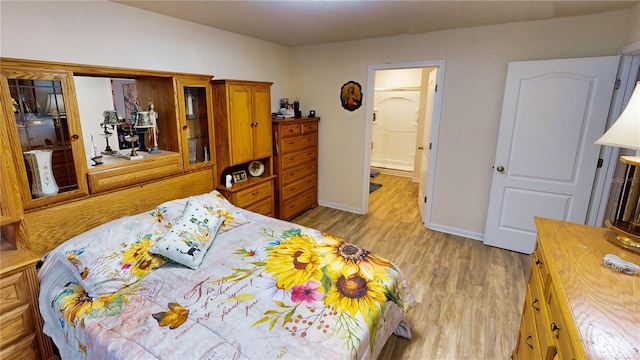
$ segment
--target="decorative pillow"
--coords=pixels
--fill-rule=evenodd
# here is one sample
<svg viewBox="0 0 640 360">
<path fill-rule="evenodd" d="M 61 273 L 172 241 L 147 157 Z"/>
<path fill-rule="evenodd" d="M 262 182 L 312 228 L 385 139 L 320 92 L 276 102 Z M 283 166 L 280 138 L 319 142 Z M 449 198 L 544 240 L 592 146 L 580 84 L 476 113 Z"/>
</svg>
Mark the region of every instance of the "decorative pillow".
<svg viewBox="0 0 640 360">
<path fill-rule="evenodd" d="M 206 253 L 211 245 L 220 226 L 225 218 L 217 213 L 211 214 L 196 198 L 190 197 L 182 215 L 171 227 L 169 231 L 154 245 L 148 250 L 152 253 L 160 255 L 175 262 L 193 269 L 197 269 L 200 265 Z"/>
<path fill-rule="evenodd" d="M 162 257 L 149 253 L 148 250 L 158 238 L 165 234 L 170 224 L 162 215 L 161 209 L 132 216 L 127 216 L 101 225 L 75 237 L 62 244 L 48 256 L 56 256 L 71 269 L 75 277 L 91 297 L 95 298 L 101 295 L 110 294 L 136 282 L 167 262 Z"/>
<path fill-rule="evenodd" d="M 218 214 L 224 217 L 224 220 L 217 234 L 221 234 L 248 223 L 249 221 L 242 213 L 240 208 L 237 207 L 232 204 L 221 194 L 216 190 L 212 191 L 212 192 L 194 197 L 204 205 L 211 214 Z"/>
<path fill-rule="evenodd" d="M 191 197 L 199 202 L 213 215 L 217 214 L 223 216 L 224 220 L 217 233 L 221 234 L 248 223 L 249 221 L 246 216 L 242 214 L 242 210 L 232 204 L 221 194 L 216 189 L 211 192 Z M 188 199 L 183 199 L 173 200 L 163 204 L 158 207 L 160 209 L 165 209 L 165 216 L 169 219 L 175 219 L 182 215 L 182 210 L 186 205 Z"/>
</svg>

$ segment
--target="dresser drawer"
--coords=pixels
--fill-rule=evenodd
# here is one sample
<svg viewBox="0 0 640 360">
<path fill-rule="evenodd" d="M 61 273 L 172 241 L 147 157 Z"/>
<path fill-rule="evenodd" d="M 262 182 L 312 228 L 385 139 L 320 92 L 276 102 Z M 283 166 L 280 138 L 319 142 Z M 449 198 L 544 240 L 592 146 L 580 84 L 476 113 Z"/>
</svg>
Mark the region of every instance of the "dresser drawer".
<svg viewBox="0 0 640 360">
<path fill-rule="evenodd" d="M 525 305 L 523 312 L 522 321 L 520 331 L 520 338 L 518 348 L 518 355 L 517 359 L 540 359 L 540 347 L 536 330 L 533 309 L 531 305 L 534 300 L 531 293 L 531 287 L 528 285 L 525 297 Z"/>
<path fill-rule="evenodd" d="M 0 349 L 5 347 L 14 341 L 34 332 L 32 319 L 33 319 L 32 309 L 30 308 L 29 304 L 23 304 L 3 313 L 0 316 Z"/>
<path fill-rule="evenodd" d="M 284 202 L 282 207 L 280 210 L 280 217 L 283 219 L 289 219 L 301 212 L 317 204 L 317 192 L 315 188 L 303 193 L 289 200 Z"/>
<path fill-rule="evenodd" d="M 552 336 L 557 347 L 557 351 L 560 359 L 574 359 L 574 353 L 566 323 L 564 318 L 562 315 L 555 291 L 551 285 L 547 296 L 550 320 L 549 324 L 548 333 Z"/>
<path fill-rule="evenodd" d="M 4 347 L 5 346 L 0 347 L 0 359 L 23 360 L 32 360 L 39 359 L 37 347 L 37 343 L 35 334 L 31 334 L 24 337 L 15 343 Z"/>
<path fill-rule="evenodd" d="M 300 135 L 301 133 L 301 127 L 299 123 L 296 123 L 292 124 L 283 124 L 279 126 L 280 132 L 279 137 L 283 138 Z"/>
<path fill-rule="evenodd" d="M 301 132 L 302 134 L 306 134 L 317 133 L 318 131 L 318 123 L 316 122 L 306 122 L 301 125 L 302 127 Z"/>
<path fill-rule="evenodd" d="M 317 148 L 305 150 L 294 153 L 281 156 L 281 166 L 283 170 L 291 168 L 311 161 L 317 159 Z"/>
<path fill-rule="evenodd" d="M 536 247 L 532 256 L 532 264 L 531 271 L 536 271 L 541 285 L 541 290 L 546 293 L 549 279 L 549 270 L 547 264 L 545 264 L 544 258 L 542 252 L 542 248 L 538 240 Z"/>
<path fill-rule="evenodd" d="M 286 154 L 308 148 L 317 147 L 317 137 L 314 133 L 313 135 L 301 136 L 287 138 L 282 140 L 280 144 L 280 151 L 283 155 Z"/>
<path fill-rule="evenodd" d="M 548 306 L 547 306 L 538 272 L 532 268 L 528 291 L 529 289 L 531 298 L 528 303 L 525 303 L 525 307 L 531 308 L 530 309 L 535 322 L 530 322 L 533 332 L 537 333 L 538 349 L 538 353 L 543 353 L 548 356 L 549 346 L 552 341 L 549 331 L 549 323 Z"/>
<path fill-rule="evenodd" d="M 250 205 L 245 208 L 246 210 L 258 213 L 266 216 L 273 217 L 273 208 L 272 199 L 273 198 L 269 197 L 255 204 Z"/>
<path fill-rule="evenodd" d="M 313 161 L 302 165 L 282 172 L 280 179 L 280 183 L 283 186 L 292 183 L 317 172 L 317 161 Z"/>
<path fill-rule="evenodd" d="M 29 301 L 29 291 L 26 287 L 27 281 L 25 272 L 21 271 L 0 279 L 0 314 L 19 305 Z"/>
<path fill-rule="evenodd" d="M 123 187 L 157 179 L 181 173 L 183 171 L 182 164 L 182 159 L 180 155 L 176 153 L 148 160 L 137 160 L 126 166 L 114 167 L 101 169 L 99 168 L 92 169 L 87 175 L 90 192 L 94 193 L 121 188 Z"/>
<path fill-rule="evenodd" d="M 281 192 L 281 198 L 285 201 L 299 194 L 308 189 L 312 188 L 316 189 L 317 181 L 315 174 L 312 174 L 300 180 L 294 182 L 288 185 L 283 186 Z"/>
<path fill-rule="evenodd" d="M 271 184 L 273 183 L 270 181 L 252 187 L 245 190 L 242 190 L 235 194 L 235 204 L 236 206 L 244 208 L 251 204 L 258 202 L 258 201 L 266 198 L 270 198 L 272 195 Z"/>
</svg>

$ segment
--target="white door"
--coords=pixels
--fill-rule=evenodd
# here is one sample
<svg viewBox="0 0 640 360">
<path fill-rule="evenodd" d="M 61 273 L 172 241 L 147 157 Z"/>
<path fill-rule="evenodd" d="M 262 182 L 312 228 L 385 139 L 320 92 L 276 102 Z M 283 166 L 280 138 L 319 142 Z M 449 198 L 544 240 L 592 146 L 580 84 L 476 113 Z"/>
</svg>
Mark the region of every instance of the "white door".
<svg viewBox="0 0 640 360">
<path fill-rule="evenodd" d="M 513 62 L 509 63 L 484 238 L 485 244 L 529 254 L 534 250 L 536 231 L 533 218 L 537 216 L 579 223 L 585 222 L 600 149 L 594 142 L 604 132 L 613 91 L 619 60 L 618 56 L 605 57 Z"/>
<path fill-rule="evenodd" d="M 428 77 L 426 100 L 426 106 L 425 110 L 421 144 L 422 149 L 419 149 L 420 161 L 420 169 L 418 199 L 418 205 L 422 221 L 425 222 L 427 185 L 430 149 L 432 123 L 437 77 L 437 69 L 435 68 L 429 72 Z"/>
</svg>

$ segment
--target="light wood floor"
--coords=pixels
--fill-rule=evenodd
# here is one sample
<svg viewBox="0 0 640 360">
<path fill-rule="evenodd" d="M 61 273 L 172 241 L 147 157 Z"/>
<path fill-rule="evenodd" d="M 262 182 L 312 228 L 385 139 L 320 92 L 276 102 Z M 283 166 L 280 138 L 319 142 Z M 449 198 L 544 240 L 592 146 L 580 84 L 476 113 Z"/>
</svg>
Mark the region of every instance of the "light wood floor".
<svg viewBox="0 0 640 360">
<path fill-rule="evenodd" d="M 487 246 L 480 241 L 442 233 L 426 229 L 421 222 L 417 206 L 417 185 L 406 178 L 382 174 L 370 180 L 384 185 L 369 196 L 369 214 L 360 215 L 320 206 L 310 210 L 293 219 L 296 223 L 331 233 L 388 259 L 400 267 L 408 278 L 415 298 L 419 303 L 408 315 L 413 337 L 410 341 L 392 335 L 379 356 L 379 360 L 466 359 L 508 359 L 515 345 L 530 265 L 530 256 Z"/>
</svg>

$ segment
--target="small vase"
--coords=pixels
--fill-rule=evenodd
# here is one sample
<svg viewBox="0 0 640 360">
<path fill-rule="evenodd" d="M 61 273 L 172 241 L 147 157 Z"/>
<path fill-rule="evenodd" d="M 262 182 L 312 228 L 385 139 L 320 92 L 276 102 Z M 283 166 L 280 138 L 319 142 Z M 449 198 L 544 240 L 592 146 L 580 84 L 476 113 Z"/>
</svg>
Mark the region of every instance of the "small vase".
<svg viewBox="0 0 640 360">
<path fill-rule="evenodd" d="M 32 171 L 32 195 L 36 198 L 53 195 L 58 193 L 59 189 L 52 171 L 52 150 L 33 150 L 23 153 Z"/>
<path fill-rule="evenodd" d="M 197 157 L 197 139 L 188 139 L 188 144 L 189 154 L 190 164 L 192 164 L 196 163 Z"/>
</svg>

